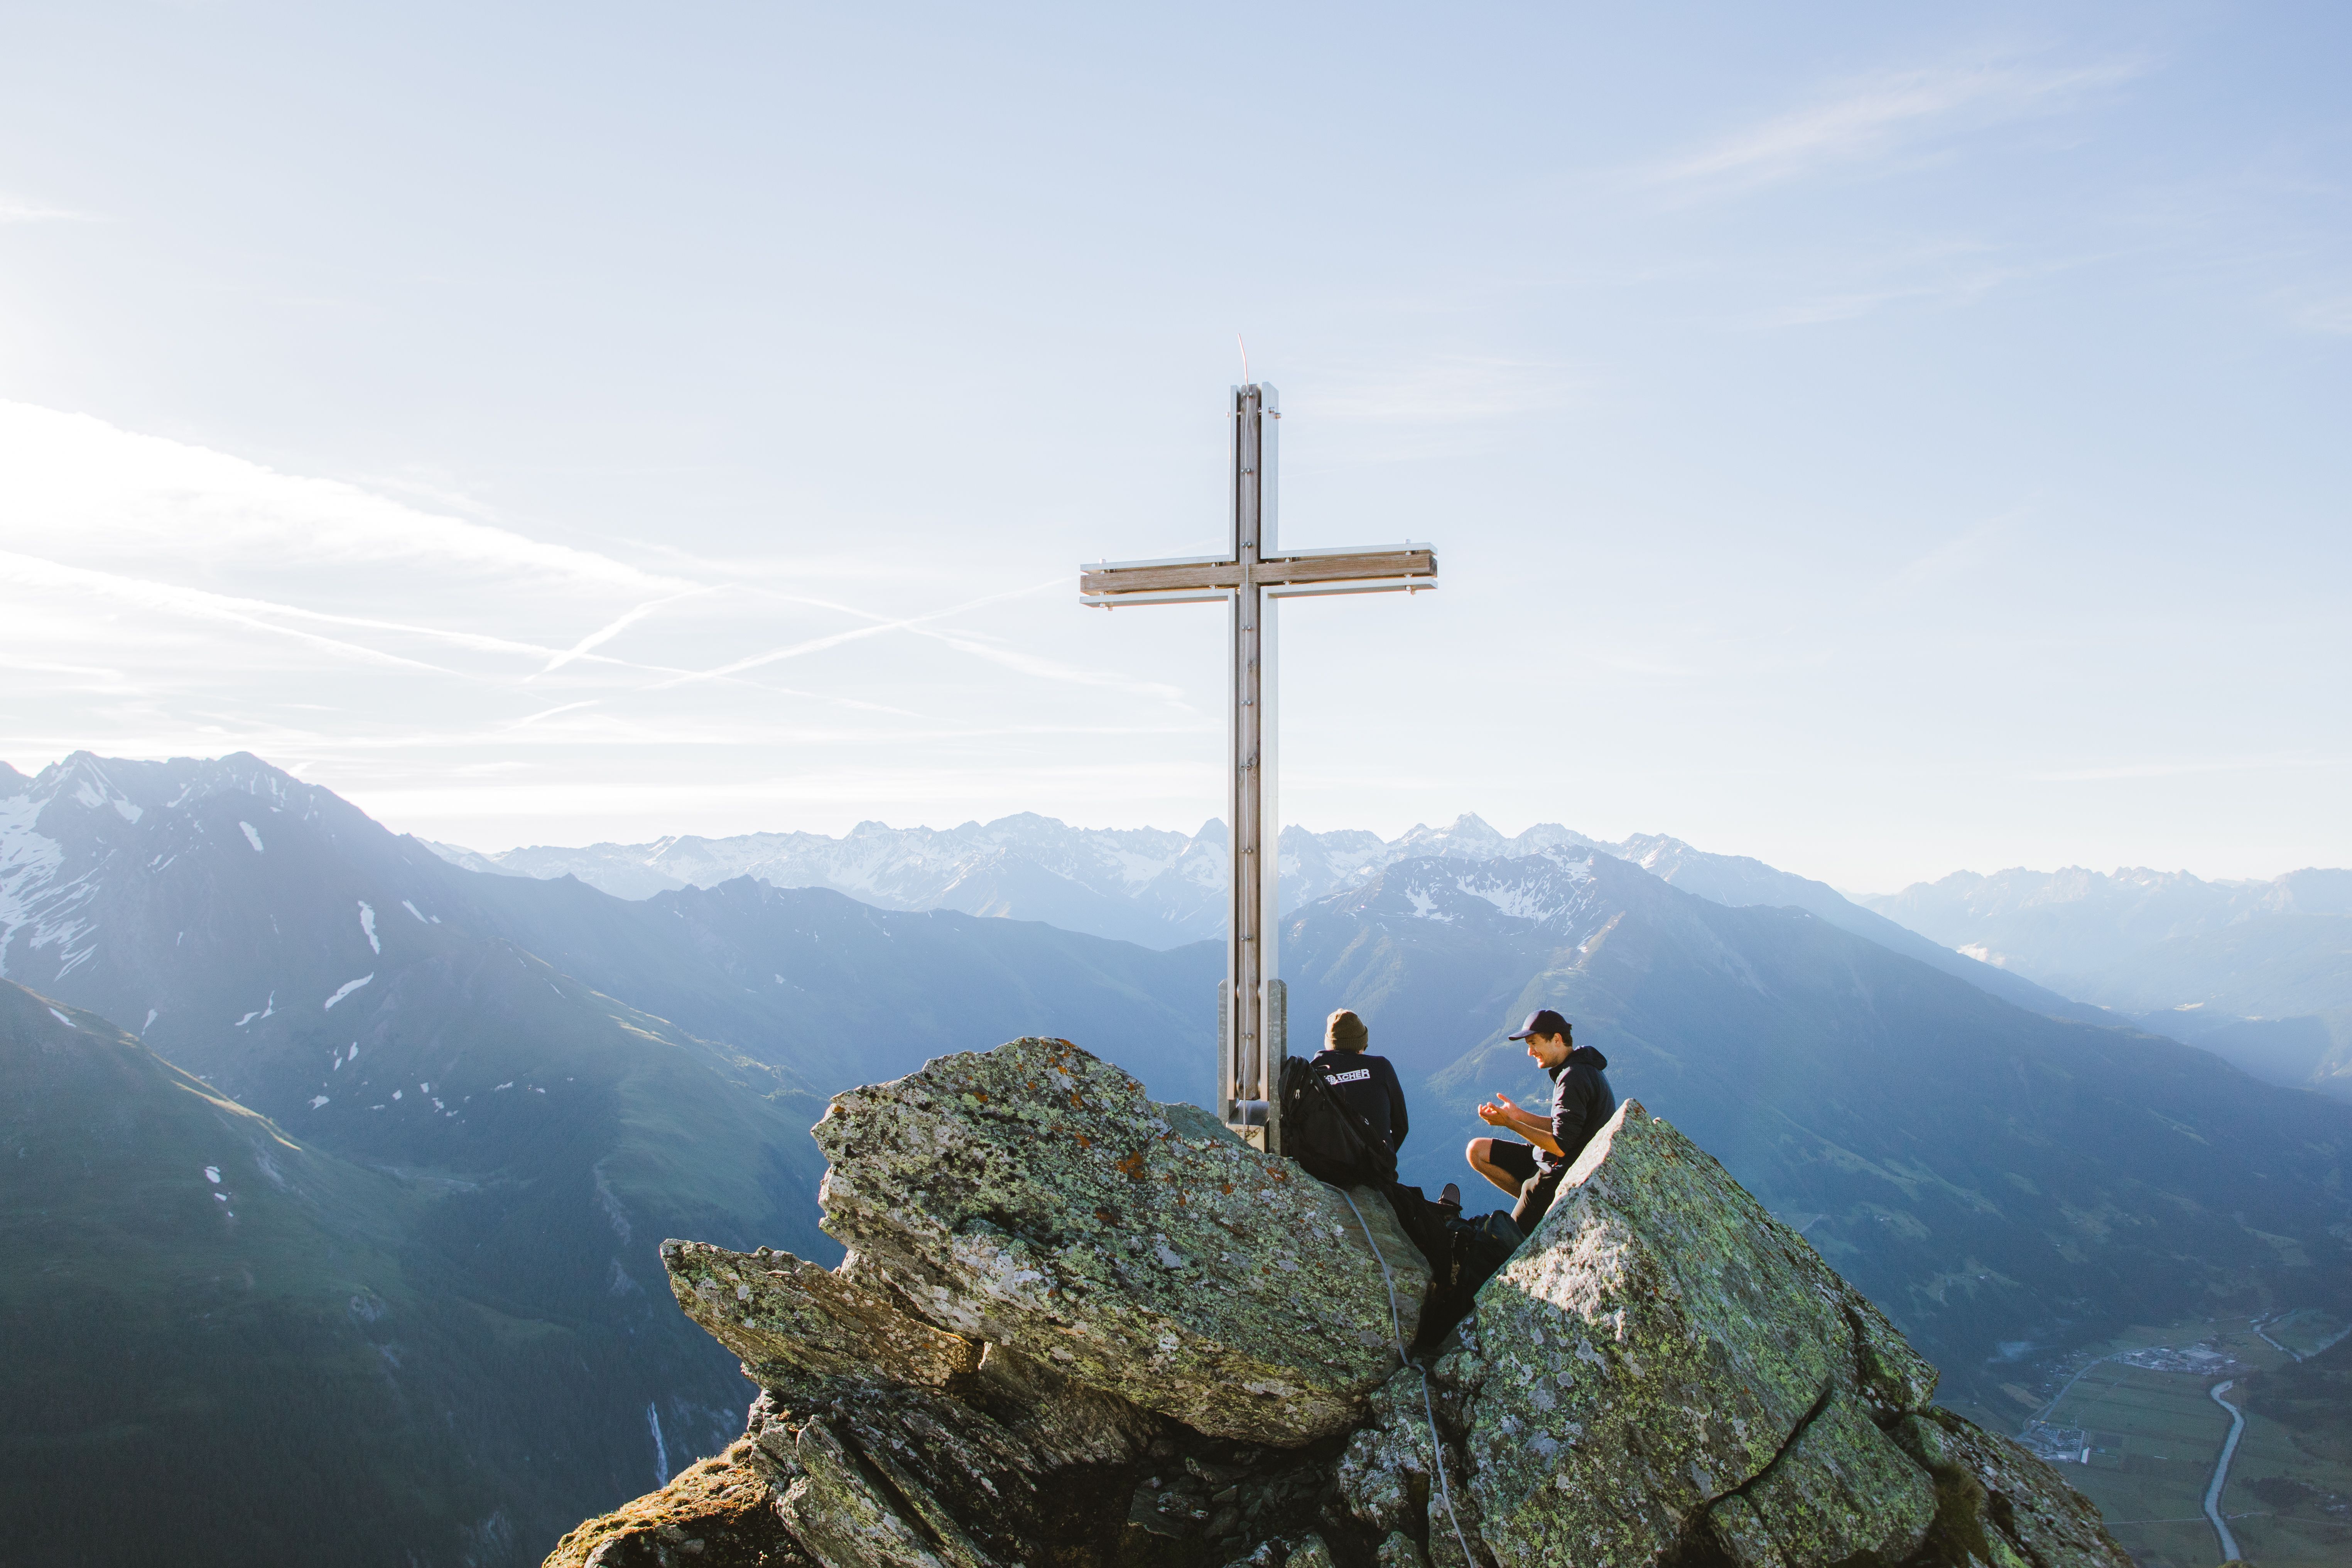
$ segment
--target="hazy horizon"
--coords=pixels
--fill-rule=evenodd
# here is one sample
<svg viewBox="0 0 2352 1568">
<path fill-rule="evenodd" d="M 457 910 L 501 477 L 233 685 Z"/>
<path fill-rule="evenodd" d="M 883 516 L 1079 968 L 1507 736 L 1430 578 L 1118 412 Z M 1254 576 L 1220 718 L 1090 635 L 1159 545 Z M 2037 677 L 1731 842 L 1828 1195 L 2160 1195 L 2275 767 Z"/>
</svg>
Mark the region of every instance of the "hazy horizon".
<svg viewBox="0 0 2352 1568">
<path fill-rule="evenodd" d="M 988 826 L 1010 817 L 1033 814 L 1080 832 L 1139 830 L 1194 837 L 1211 825 L 1224 826 L 1218 813 L 1188 828 L 1156 823 L 1070 821 L 1045 813 L 1013 811 L 987 816 L 968 816 L 951 822 L 913 822 L 867 818 L 846 827 L 825 829 L 797 826 L 755 827 L 727 834 L 656 833 L 636 838 L 552 839 L 520 838 L 511 842 L 466 842 L 397 825 L 371 811 L 370 815 L 394 832 L 406 832 L 443 847 L 493 858 L 520 849 L 576 849 L 608 846 L 631 847 L 690 837 L 720 838 L 756 835 L 809 833 L 842 841 L 870 823 L 887 831 L 950 833 L 967 826 Z M 1349 823 L 1316 825 L 1287 821 L 1284 828 L 1301 827 L 1318 835 L 1342 831 L 1371 831 L 1389 843 L 1417 830 L 1445 830 L 1465 816 L 1475 817 L 1505 838 L 1515 838 L 1538 826 L 1559 826 L 1607 844 L 1650 837 L 1673 837 L 1707 853 L 1756 858 L 1738 846 L 1697 843 L 1664 828 L 1646 828 L 1606 838 L 1558 817 L 1536 818 L 1508 826 L 1474 810 L 1416 822 L 1391 832 Z M 2187 875 L 2211 884 L 2265 883 L 2299 870 L 2333 869 L 2315 862 L 2252 877 L 2213 877 L 2187 867 L 2159 867 L 2140 860 L 2097 868 L 2072 862 L 2045 866 L 1958 867 L 1891 887 L 1855 887 L 1823 880 L 1843 895 L 1856 900 L 1891 895 L 1920 882 L 1934 882 L 1954 874 L 1991 876 L 2017 870 L 2043 875 L 2080 869 L 2108 877 L 2137 870 Z M 1814 878 L 1804 867 L 1775 865 L 1773 868 Z M 0 759 L 30 776 L 40 772 Z"/>
</svg>

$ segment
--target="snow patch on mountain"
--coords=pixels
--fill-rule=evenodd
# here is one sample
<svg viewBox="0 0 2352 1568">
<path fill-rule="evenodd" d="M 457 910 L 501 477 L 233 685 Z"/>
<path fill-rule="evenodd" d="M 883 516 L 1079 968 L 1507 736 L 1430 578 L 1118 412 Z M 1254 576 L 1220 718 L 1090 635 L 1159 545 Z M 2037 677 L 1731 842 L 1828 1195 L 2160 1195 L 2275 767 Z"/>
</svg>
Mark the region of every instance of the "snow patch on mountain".
<svg viewBox="0 0 2352 1568">
<path fill-rule="evenodd" d="M 257 854 L 264 853 L 264 847 L 261 837 L 256 829 L 250 823 L 239 821 L 238 826 L 254 850 Z"/>
<path fill-rule="evenodd" d="M 56 841 L 39 833 L 37 824 L 44 802 L 28 792 L 0 801 L 0 973 L 6 973 L 5 957 L 16 931 L 39 918 L 36 900 L 63 862 L 63 847 Z"/>
<path fill-rule="evenodd" d="M 371 983 L 374 976 L 373 973 L 347 983 L 327 998 L 323 1005 L 323 1010 L 331 1010 L 339 1003 L 353 993 Z"/>
</svg>

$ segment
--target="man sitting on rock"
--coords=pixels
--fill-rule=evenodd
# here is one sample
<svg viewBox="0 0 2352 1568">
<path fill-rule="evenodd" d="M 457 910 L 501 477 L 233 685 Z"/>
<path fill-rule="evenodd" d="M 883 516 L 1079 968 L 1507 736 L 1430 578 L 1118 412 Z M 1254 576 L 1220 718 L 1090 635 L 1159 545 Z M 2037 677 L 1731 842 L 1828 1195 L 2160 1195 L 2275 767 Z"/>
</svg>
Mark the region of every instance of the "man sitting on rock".
<svg viewBox="0 0 2352 1568">
<path fill-rule="evenodd" d="M 1554 1080 L 1549 1121 L 1522 1109 L 1501 1093 L 1477 1109 L 1483 1122 L 1517 1131 L 1528 1142 L 1493 1138 L 1473 1139 L 1465 1152 L 1472 1168 L 1517 1200 L 1512 1215 L 1522 1235 L 1530 1234 L 1552 1203 L 1561 1179 L 1591 1138 L 1613 1115 L 1618 1102 L 1605 1073 L 1608 1059 L 1595 1048 L 1573 1047 L 1571 1025 L 1559 1012 L 1547 1008 L 1532 1013 L 1510 1039 L 1526 1041 L 1527 1052 Z"/>
<path fill-rule="evenodd" d="M 1368 1027 L 1357 1014 L 1342 1008 L 1328 1016 L 1325 1046 L 1307 1064 L 1384 1140 L 1391 1155 L 1402 1146 L 1408 1128 L 1407 1110 L 1400 1081 L 1392 1065 L 1383 1057 L 1367 1055 Z"/>
</svg>

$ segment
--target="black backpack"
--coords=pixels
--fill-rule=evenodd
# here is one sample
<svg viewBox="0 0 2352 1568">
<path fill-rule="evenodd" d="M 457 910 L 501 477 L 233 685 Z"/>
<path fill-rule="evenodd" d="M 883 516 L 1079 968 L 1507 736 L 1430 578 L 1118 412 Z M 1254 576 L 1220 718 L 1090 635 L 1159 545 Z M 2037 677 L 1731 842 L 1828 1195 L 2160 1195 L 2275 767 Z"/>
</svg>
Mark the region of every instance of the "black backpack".
<svg viewBox="0 0 2352 1568">
<path fill-rule="evenodd" d="M 1431 1289 L 1423 1305 L 1414 1343 L 1415 1350 L 1427 1351 L 1435 1347 L 1472 1310 L 1478 1289 L 1510 1258 L 1522 1238 L 1509 1214 L 1497 1211 L 1477 1219 L 1456 1217 L 1443 1221 L 1444 1240 L 1440 1255 L 1432 1257 L 1433 1275 Z"/>
<path fill-rule="evenodd" d="M 1369 1185 L 1384 1188 L 1396 1180 L 1396 1157 L 1366 1118 L 1351 1108 L 1307 1058 L 1292 1057 L 1283 1063 L 1280 1104 L 1282 1150 L 1318 1179 L 1344 1187 Z"/>
</svg>

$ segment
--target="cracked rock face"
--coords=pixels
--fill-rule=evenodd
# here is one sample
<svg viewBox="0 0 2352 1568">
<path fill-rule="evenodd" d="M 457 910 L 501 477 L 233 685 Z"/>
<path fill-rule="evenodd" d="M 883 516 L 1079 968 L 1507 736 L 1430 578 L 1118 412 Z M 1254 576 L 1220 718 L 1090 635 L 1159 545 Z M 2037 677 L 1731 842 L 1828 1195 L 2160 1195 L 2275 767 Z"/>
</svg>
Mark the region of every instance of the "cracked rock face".
<svg viewBox="0 0 2352 1568">
<path fill-rule="evenodd" d="M 1486 1543 L 1503 1565 L 1601 1562 L 1630 1567 L 1675 1560 L 1703 1540 L 1742 1568 L 1903 1563 L 1920 1550 L 1937 1517 L 1935 1483 L 1891 1431 L 1927 1405 L 1937 1377 L 1879 1312 L 1683 1134 L 1629 1100 L 1584 1152 L 1552 1209 L 1517 1256 L 1480 1291 L 1469 1339 L 1476 1345 L 1466 1442 Z"/>
<path fill-rule="evenodd" d="M 1473 1314 L 1424 1370 L 1396 1365 L 1384 1280 L 1345 1196 L 1234 1141 L 1202 1111 L 1147 1102 L 1132 1079 L 1062 1041 L 1024 1040 L 839 1098 L 816 1133 L 831 1159 L 825 1224 L 854 1249 L 832 1272 L 782 1253 L 664 1243 L 674 1295 L 761 1386 L 743 1441 L 560 1543 L 550 1568 L 695 1564 L 772 1568 L 2130 1568 L 2092 1507 L 2024 1449 L 1928 1404 L 1936 1376 L 1878 1312 L 1682 1135 L 1630 1100 L 1587 1150 L 1536 1236 L 1480 1290 Z M 1408 1337 L 1428 1279 L 1382 1197 L 1352 1194 L 1389 1263 Z"/>
<path fill-rule="evenodd" d="M 851 1247 L 847 1277 L 952 1333 L 999 1343 L 1211 1436 L 1270 1445 L 1300 1445 L 1353 1426 L 1368 1396 L 1398 1367 L 1397 1337 L 1413 1334 L 1430 1274 L 1381 1198 L 1360 1190 L 1350 1201 L 1285 1160 L 1251 1150 L 1201 1110 L 1150 1102 L 1134 1079 L 1065 1041 L 1027 1038 L 992 1051 L 940 1058 L 907 1078 L 838 1096 L 814 1133 L 832 1164 L 821 1194 L 826 1229 Z M 1362 1225 L 1371 1226 L 1395 1298 L 1367 1243 Z"/>
</svg>

